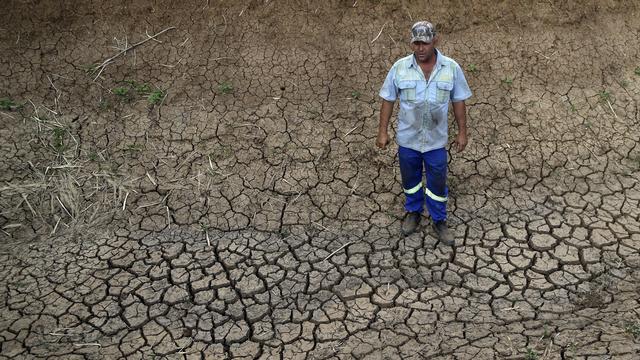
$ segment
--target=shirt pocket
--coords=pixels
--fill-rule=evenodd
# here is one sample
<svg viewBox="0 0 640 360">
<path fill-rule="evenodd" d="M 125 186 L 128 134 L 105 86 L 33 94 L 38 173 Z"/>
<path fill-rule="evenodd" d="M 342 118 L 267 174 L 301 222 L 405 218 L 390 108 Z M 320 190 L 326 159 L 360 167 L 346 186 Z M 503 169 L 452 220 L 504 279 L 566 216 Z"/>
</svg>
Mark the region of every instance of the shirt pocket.
<svg viewBox="0 0 640 360">
<path fill-rule="evenodd" d="M 413 80 L 403 80 L 398 82 L 398 88 L 400 92 L 400 101 L 416 102 L 416 93 L 417 81 Z"/>
<path fill-rule="evenodd" d="M 453 89 L 453 84 L 452 82 L 444 81 L 437 81 L 436 84 L 436 103 L 440 104 L 448 102 L 450 98 L 450 94 L 452 89 Z"/>
</svg>

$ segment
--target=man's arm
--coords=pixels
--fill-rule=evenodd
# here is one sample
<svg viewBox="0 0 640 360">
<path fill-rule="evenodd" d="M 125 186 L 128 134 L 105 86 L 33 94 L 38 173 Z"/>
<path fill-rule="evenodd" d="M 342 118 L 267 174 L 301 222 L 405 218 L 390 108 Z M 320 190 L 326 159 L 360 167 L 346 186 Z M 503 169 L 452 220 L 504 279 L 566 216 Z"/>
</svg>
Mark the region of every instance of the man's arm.
<svg viewBox="0 0 640 360">
<path fill-rule="evenodd" d="M 395 102 L 388 101 L 383 99 L 380 111 L 380 116 L 378 132 L 376 143 L 377 146 L 382 149 L 385 149 L 389 141 L 388 132 L 388 125 L 392 114 L 393 108 Z"/>
<path fill-rule="evenodd" d="M 468 142 L 467 134 L 466 117 L 466 109 L 464 100 L 457 102 L 453 102 L 453 107 L 454 117 L 458 126 L 458 133 L 454 142 L 456 146 L 457 151 L 460 152 L 464 150 Z"/>
</svg>

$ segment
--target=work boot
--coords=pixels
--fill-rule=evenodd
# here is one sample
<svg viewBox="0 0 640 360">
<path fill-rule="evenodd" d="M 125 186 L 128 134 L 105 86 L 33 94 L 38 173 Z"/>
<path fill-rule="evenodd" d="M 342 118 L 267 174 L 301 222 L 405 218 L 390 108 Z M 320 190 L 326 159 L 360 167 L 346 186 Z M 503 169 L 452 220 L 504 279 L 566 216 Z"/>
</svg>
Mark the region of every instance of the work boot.
<svg viewBox="0 0 640 360">
<path fill-rule="evenodd" d="M 455 245 L 455 241 L 453 236 L 449 230 L 445 220 L 441 221 L 434 222 L 433 227 L 438 236 L 439 240 L 444 244 L 448 246 L 453 246 Z"/>
<path fill-rule="evenodd" d="M 421 218 L 421 214 L 417 212 L 407 212 L 403 221 L 401 228 L 402 234 L 406 236 L 410 235 L 415 232 L 417 228 Z"/>
</svg>

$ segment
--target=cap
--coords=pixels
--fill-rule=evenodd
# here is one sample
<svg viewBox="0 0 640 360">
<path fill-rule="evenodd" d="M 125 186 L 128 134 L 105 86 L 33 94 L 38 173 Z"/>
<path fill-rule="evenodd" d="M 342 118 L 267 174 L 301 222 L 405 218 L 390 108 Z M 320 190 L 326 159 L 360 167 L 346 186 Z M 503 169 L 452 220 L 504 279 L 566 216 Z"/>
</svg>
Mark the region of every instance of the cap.
<svg viewBox="0 0 640 360">
<path fill-rule="evenodd" d="M 414 24 L 411 29 L 411 43 L 419 41 L 427 43 L 431 43 L 436 34 L 435 28 L 430 22 L 424 21 L 419 21 Z"/>
</svg>

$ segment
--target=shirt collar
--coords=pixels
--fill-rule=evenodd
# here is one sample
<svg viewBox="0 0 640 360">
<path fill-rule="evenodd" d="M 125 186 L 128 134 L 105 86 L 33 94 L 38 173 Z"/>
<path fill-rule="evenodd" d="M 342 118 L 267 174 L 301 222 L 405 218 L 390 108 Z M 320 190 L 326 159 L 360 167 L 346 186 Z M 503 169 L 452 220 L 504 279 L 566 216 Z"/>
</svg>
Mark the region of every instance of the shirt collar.
<svg viewBox="0 0 640 360">
<path fill-rule="evenodd" d="M 442 54 L 436 49 L 435 48 L 436 56 L 436 63 L 434 66 L 434 68 L 438 68 L 442 66 L 443 65 L 442 60 Z M 416 59 L 414 54 L 412 54 L 412 60 L 408 65 L 409 69 L 411 67 L 418 68 L 418 63 L 417 65 Z"/>
</svg>

